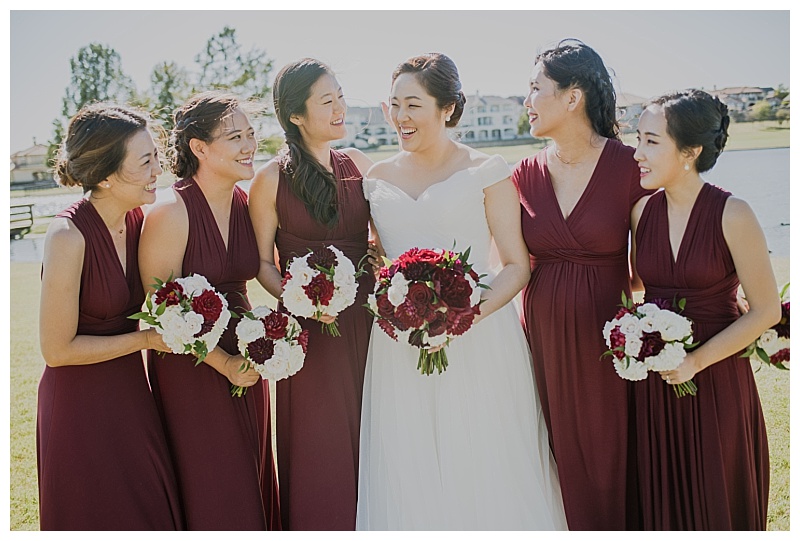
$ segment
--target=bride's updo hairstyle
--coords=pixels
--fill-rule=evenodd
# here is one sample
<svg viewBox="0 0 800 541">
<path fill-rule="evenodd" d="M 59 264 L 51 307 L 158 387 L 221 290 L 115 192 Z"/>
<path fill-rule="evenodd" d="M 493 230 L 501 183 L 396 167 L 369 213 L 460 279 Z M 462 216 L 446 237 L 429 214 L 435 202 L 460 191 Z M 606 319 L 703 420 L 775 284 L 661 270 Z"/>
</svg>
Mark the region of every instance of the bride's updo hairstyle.
<svg viewBox="0 0 800 541">
<path fill-rule="evenodd" d="M 669 93 L 651 100 L 648 105 L 658 105 L 662 107 L 666 118 L 668 133 L 680 151 L 702 146 L 702 150 L 693 165 L 699 173 L 710 170 L 715 164 L 727 142 L 730 119 L 727 106 L 717 98 L 702 90 L 691 89 L 683 91 Z"/>
<path fill-rule="evenodd" d="M 109 176 L 119 171 L 126 156 L 128 142 L 136 133 L 149 127 L 149 119 L 146 114 L 127 107 L 108 103 L 97 103 L 85 106 L 70 120 L 65 137 L 61 145 L 55 165 L 55 177 L 61 185 L 70 187 L 82 186 L 85 193 L 93 190 Z"/>
<path fill-rule="evenodd" d="M 219 136 L 219 126 L 238 109 L 247 114 L 255 113 L 261 110 L 257 103 L 242 100 L 234 94 L 220 90 L 213 90 L 200 93 L 193 96 L 173 114 L 174 125 L 170 133 L 169 144 L 169 155 L 170 169 L 179 179 L 193 177 L 199 169 L 199 161 L 190 148 L 190 139 L 197 139 L 210 144 Z"/>
<path fill-rule="evenodd" d="M 571 39 L 563 39 L 555 47 L 537 55 L 534 65 L 541 63 L 545 75 L 555 82 L 558 90 L 564 90 L 578 87 L 584 94 L 585 111 L 595 132 L 600 135 L 609 139 L 619 139 L 619 127 L 616 114 L 616 96 L 610 75 L 601 57 L 590 47 L 579 40 Z"/>
<path fill-rule="evenodd" d="M 443 109 L 455 103 L 454 111 L 445 125 L 449 128 L 456 127 L 463 113 L 466 102 L 466 97 L 462 91 L 462 87 L 456 66 L 450 58 L 441 53 L 427 53 L 409 59 L 399 65 L 392 74 L 392 84 L 401 74 L 410 73 L 415 75 L 419 83 L 424 87 L 428 94 L 435 98 L 439 109 Z"/>
<path fill-rule="evenodd" d="M 287 147 L 278 158 L 281 167 L 289 181 L 289 185 L 293 194 L 301 200 L 312 217 L 318 222 L 331 229 L 338 223 L 337 180 L 307 149 L 298 126 L 291 122 L 292 115 L 304 116 L 307 112 L 306 103 L 311 94 L 312 86 L 325 74 L 334 76 L 333 72 L 326 64 L 311 58 L 304 58 L 283 67 L 277 75 L 273 87 L 273 101 L 276 115 L 284 133 Z"/>
</svg>

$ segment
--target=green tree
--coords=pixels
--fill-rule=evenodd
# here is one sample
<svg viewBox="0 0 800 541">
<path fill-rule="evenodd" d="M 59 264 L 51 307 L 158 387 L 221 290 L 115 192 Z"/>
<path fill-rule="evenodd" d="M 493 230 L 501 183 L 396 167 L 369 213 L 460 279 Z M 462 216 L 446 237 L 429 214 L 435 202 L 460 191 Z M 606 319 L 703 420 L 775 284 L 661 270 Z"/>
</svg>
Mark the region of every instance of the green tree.
<svg viewBox="0 0 800 541">
<path fill-rule="evenodd" d="M 787 108 L 780 108 L 775 114 L 775 118 L 780 126 L 785 121 L 789 122 L 790 118 L 790 110 Z"/>
<path fill-rule="evenodd" d="M 189 77 L 187 71 L 173 62 L 161 62 L 154 67 L 151 73 L 148 95 L 149 101 L 147 108 L 155 119 L 159 121 L 166 131 L 173 127 L 173 120 L 172 116 L 175 110 L 188 98 L 190 91 Z"/>
<path fill-rule="evenodd" d="M 759 101 L 753 105 L 751 112 L 751 118 L 756 121 L 775 120 L 775 113 L 770 103 L 766 101 Z"/>
<path fill-rule="evenodd" d="M 225 26 L 221 32 L 213 36 L 207 41 L 205 49 L 195 57 L 195 62 L 200 66 L 200 73 L 195 90 L 222 89 L 230 90 L 246 98 L 254 97 L 262 99 L 268 96 L 271 90 L 267 79 L 273 65 L 273 60 L 266 58 L 266 51 L 254 47 L 250 51 L 244 52 L 241 46 L 237 41 L 235 29 Z"/>
<path fill-rule="evenodd" d="M 49 144 L 51 160 L 65 133 L 68 120 L 84 106 L 91 103 L 106 101 L 125 104 L 135 97 L 135 87 L 132 79 L 123 72 L 120 55 L 112 48 L 96 43 L 92 43 L 83 47 L 70 59 L 71 79 L 62 102 L 62 117 L 54 121 L 54 135 Z"/>
<path fill-rule="evenodd" d="M 531 127 L 529 122 L 529 118 L 527 110 L 523 110 L 518 120 L 518 135 L 524 135 L 530 131 Z"/>
<path fill-rule="evenodd" d="M 777 90 L 775 91 L 775 95 L 776 99 L 781 100 L 786 97 L 789 93 L 789 89 L 784 86 L 783 84 L 779 84 Z"/>
</svg>

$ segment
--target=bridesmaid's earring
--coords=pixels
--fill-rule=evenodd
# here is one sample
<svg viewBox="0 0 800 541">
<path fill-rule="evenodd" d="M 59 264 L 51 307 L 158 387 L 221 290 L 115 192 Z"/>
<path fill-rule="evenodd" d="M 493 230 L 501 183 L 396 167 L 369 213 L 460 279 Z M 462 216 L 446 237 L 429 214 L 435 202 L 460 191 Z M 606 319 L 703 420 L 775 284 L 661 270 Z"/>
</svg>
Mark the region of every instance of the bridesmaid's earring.
<svg viewBox="0 0 800 541">
<path fill-rule="evenodd" d="M 685 171 L 689 171 L 690 169 L 690 167 L 688 163 L 685 163 L 684 165 L 684 169 Z"/>
<path fill-rule="evenodd" d="M 450 116 L 447 116 L 445 120 L 447 121 L 445 122 L 450 122 L 451 118 Z"/>
</svg>

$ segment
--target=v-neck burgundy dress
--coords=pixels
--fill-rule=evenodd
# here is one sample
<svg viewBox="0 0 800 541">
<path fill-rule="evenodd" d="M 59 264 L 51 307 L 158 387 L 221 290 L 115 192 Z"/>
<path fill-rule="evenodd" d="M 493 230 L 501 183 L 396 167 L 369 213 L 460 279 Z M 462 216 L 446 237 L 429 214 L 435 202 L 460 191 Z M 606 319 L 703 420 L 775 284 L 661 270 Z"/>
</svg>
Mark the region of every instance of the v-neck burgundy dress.
<svg viewBox="0 0 800 541">
<path fill-rule="evenodd" d="M 206 364 L 196 365 L 192 355 L 167 354 L 163 356 L 150 351 L 151 381 L 165 424 L 168 442 L 174 459 L 188 530 L 251 530 L 280 529 L 277 489 L 270 436 L 269 395 L 261 379 L 242 397 L 231 397 L 229 379 Z M 252 308 L 247 297 L 246 282 L 256 276 L 259 266 L 258 250 L 247 206 L 247 193 L 235 186 L 230 217 L 227 250 L 211 210 L 201 189 L 191 178 L 174 183 L 175 192 L 182 197 L 188 213 L 189 231 L 182 269 L 182 276 L 194 273 L 203 275 L 227 300 L 231 310 L 239 314 Z M 218 347 L 230 354 L 239 354 L 235 329 L 238 319 L 232 317 L 227 329 L 221 338 Z"/>
<path fill-rule="evenodd" d="M 368 272 L 360 277 L 356 301 L 337 316 L 340 337 L 332 337 L 321 332 L 321 324 L 313 319 L 297 318 L 310 335 L 308 349 L 303 368 L 295 375 L 277 383 L 277 437 L 282 523 L 284 530 L 355 530 L 359 451 L 359 433 L 363 385 L 372 318 L 364 306 L 374 287 L 374 276 Z M 332 245 L 339 249 L 357 266 L 367 252 L 369 206 L 363 194 L 361 174 L 349 156 L 337 151 L 331 151 L 334 176 L 337 180 L 337 198 L 339 206 L 339 222 L 331 230 L 315 220 L 291 190 L 289 182 L 281 170 L 276 203 L 280 226 L 275 241 L 282 269 L 293 256 L 303 256 L 311 249 Z"/>
<path fill-rule="evenodd" d="M 177 484 L 160 419 L 147 381 L 141 351 L 107 361 L 79 366 L 45 367 L 38 391 L 37 426 L 37 452 L 40 530 L 182 530 L 183 524 Z M 82 199 L 58 215 L 71 220 L 84 237 L 85 243 L 79 302 L 78 335 L 111 336 L 133 332 L 139 327 L 137 321 L 126 318 L 140 310 L 144 297 L 138 267 L 138 245 L 143 215 L 138 207 L 126 215 L 126 264 L 124 273 L 108 228 L 90 201 Z"/>
<path fill-rule="evenodd" d="M 611 362 L 600 360 L 606 347 L 602 333 L 604 323 L 615 315 L 623 292 L 630 294 L 628 244 L 631 209 L 637 200 L 648 193 L 639 184 L 640 173 L 633 156 L 634 149 L 614 140 L 608 140 L 588 184 L 573 210 L 565 220 L 561 211 L 548 172 L 546 149 L 520 163 L 512 176 L 520 193 L 523 234 L 531 256 L 532 276 L 523 293 L 523 318 L 533 359 L 534 373 L 558 470 L 569 530 L 621 530 L 638 528 L 635 452 L 629 430 L 630 385 L 616 374 Z"/>
<path fill-rule="evenodd" d="M 698 395 L 677 398 L 671 388 L 655 373 L 634 385 L 641 494 L 645 530 L 762 530 L 766 529 L 769 485 L 769 451 L 761 405 L 750 362 L 735 354 L 697 373 L 693 378 Z M 675 260 L 671 249 L 666 197 L 663 192 L 655 193 L 645 206 L 637 231 L 637 268 L 646 288 L 645 300 L 683 298 L 686 302 L 683 314 L 692 320 L 695 340 L 701 350 L 704 343 L 738 319 L 736 293 L 739 283 L 734 264 L 722 230 L 722 215 L 729 193 L 706 183 L 697 197 Z"/>
</svg>

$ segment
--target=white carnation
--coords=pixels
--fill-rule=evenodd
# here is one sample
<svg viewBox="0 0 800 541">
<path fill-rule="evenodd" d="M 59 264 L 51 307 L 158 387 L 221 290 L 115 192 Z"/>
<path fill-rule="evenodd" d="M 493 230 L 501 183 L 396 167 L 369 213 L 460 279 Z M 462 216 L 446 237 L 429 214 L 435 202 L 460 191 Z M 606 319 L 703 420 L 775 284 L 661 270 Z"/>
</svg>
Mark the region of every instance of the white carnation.
<svg viewBox="0 0 800 541">
<path fill-rule="evenodd" d="M 376 298 L 376 294 L 372 293 L 368 295 L 367 299 L 369 308 L 374 314 L 378 314 L 378 308 Z"/>
<path fill-rule="evenodd" d="M 618 325 L 617 320 L 610 320 L 604 325 L 603 334 L 604 337 L 608 346 L 611 347 L 611 342 L 610 337 L 611 333 Z"/>
<path fill-rule="evenodd" d="M 642 343 L 641 339 L 636 336 L 626 336 L 625 347 L 624 353 L 631 357 L 637 357 L 641 349 Z"/>
<path fill-rule="evenodd" d="M 388 290 L 388 299 L 392 305 L 396 307 L 403 303 L 408 290 L 409 281 L 405 279 L 405 278 L 401 272 L 397 272 L 391 279 L 391 284 Z"/>
<path fill-rule="evenodd" d="M 212 289 L 212 287 L 208 281 L 203 275 L 194 274 L 186 277 L 176 279 L 177 282 L 180 283 L 183 288 L 186 295 L 193 297 L 202 293 L 203 291 Z"/>
<path fill-rule="evenodd" d="M 240 320 L 236 327 L 236 334 L 240 341 L 245 343 L 249 343 L 265 336 L 265 331 L 263 322 L 259 319 L 253 320 L 245 317 Z"/>
<path fill-rule="evenodd" d="M 686 352 L 680 343 L 667 343 L 658 355 L 644 358 L 644 362 L 651 370 L 659 372 L 663 371 L 676 369 L 683 361 L 686 355 Z"/>
<path fill-rule="evenodd" d="M 757 341 L 757 346 L 764 350 L 766 354 L 770 357 L 782 349 L 776 329 L 767 329 Z"/>
<path fill-rule="evenodd" d="M 251 311 L 254 317 L 260 319 L 265 317 L 272 313 L 272 310 L 268 307 L 263 305 L 259 305 L 261 306 L 254 307 Z"/>
<path fill-rule="evenodd" d="M 633 381 L 638 381 L 646 379 L 648 375 L 648 367 L 643 363 L 638 362 L 631 360 L 626 368 L 625 363 L 625 359 L 621 361 L 615 358 L 613 362 L 616 371 L 621 378 Z"/>
<path fill-rule="evenodd" d="M 646 303 L 641 305 L 636 308 L 636 312 L 644 316 L 651 316 L 657 313 L 662 310 L 658 306 L 652 303 Z"/>
</svg>

